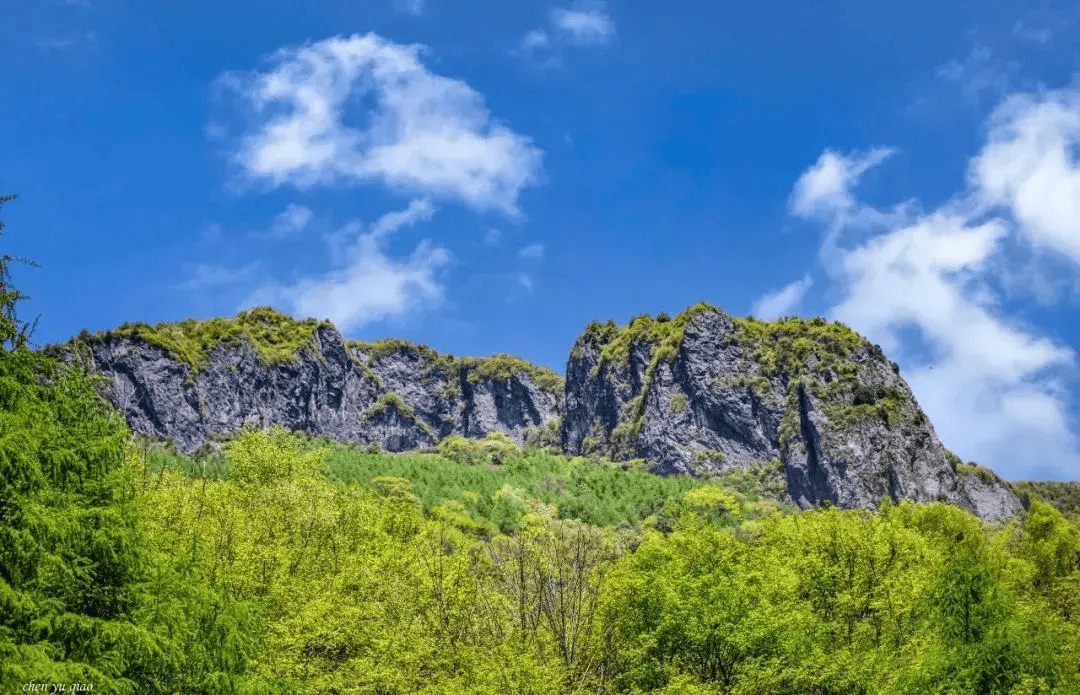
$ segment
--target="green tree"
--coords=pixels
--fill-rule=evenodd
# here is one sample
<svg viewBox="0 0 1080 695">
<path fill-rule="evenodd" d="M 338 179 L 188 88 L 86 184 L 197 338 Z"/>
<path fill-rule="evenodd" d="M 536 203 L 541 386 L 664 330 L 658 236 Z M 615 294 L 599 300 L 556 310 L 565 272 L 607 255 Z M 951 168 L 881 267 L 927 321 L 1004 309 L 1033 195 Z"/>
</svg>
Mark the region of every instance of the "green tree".
<svg viewBox="0 0 1080 695">
<path fill-rule="evenodd" d="M 6 254 L 0 258 L 0 345 L 9 350 L 13 350 L 26 345 L 38 322 L 37 317 L 32 324 L 20 324 L 15 309 L 17 302 L 30 298 L 13 287 L 10 275 L 9 264 L 14 261 L 25 263 L 38 268 L 37 263 L 29 259 Z M 0 195 L 0 209 L 5 204 L 17 198 L 17 194 Z M 0 219 L 0 236 L 7 225 Z"/>
<path fill-rule="evenodd" d="M 271 685 L 247 677 L 258 634 L 257 617 L 247 606 L 197 580 L 196 561 L 163 555 L 145 534 L 136 489 L 135 451 L 127 426 L 94 390 L 98 379 L 26 347 L 33 326 L 19 325 L 14 305 L 26 297 L 11 285 L 7 264 L 16 258 L 0 258 L 0 335 L 5 349 L 0 350 L 0 690 L 16 692 L 29 683 L 86 684 L 96 691 L 117 693 L 222 692 L 272 692 Z M 1 206 L 15 196 L 1 196 Z"/>
</svg>

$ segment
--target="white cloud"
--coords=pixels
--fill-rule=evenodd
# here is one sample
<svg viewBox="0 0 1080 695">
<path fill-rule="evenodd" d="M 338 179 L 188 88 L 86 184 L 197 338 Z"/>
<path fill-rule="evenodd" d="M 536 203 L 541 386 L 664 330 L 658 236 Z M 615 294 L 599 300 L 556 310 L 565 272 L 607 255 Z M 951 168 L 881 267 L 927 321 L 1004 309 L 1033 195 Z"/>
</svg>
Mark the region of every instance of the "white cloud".
<svg viewBox="0 0 1080 695">
<path fill-rule="evenodd" d="M 489 228 L 485 233 L 483 239 L 483 243 L 488 246 L 496 246 L 499 244 L 501 236 L 501 230 L 494 228 Z"/>
<path fill-rule="evenodd" d="M 273 55 L 273 66 L 268 72 L 228 73 L 217 82 L 223 93 L 235 93 L 251 113 L 251 127 L 242 137 L 233 161 L 248 178 L 275 186 L 290 184 L 302 189 L 317 185 L 373 182 L 437 197 L 457 199 L 478 210 L 498 210 L 517 216 L 519 191 L 539 181 L 543 153 L 531 140 L 492 120 L 482 96 L 463 82 L 431 73 L 420 60 L 426 49 L 419 45 L 402 46 L 372 34 L 335 37 L 296 48 L 283 48 Z M 367 122 L 359 126 L 347 118 L 366 114 Z"/>
<path fill-rule="evenodd" d="M 357 258 L 357 252 L 366 248 L 361 242 L 363 238 L 370 237 L 380 249 L 383 243 L 391 234 L 404 227 L 413 225 L 419 222 L 431 220 L 436 210 L 428 199 L 414 199 L 405 210 L 386 213 L 369 226 L 367 234 L 363 235 L 365 226 L 361 223 L 354 221 L 336 231 L 323 235 L 328 247 L 333 265 L 353 264 Z"/>
<path fill-rule="evenodd" d="M 220 266 L 200 263 L 196 267 L 193 276 L 184 282 L 174 285 L 172 289 L 194 290 L 234 283 L 246 279 L 257 266 L 257 261 L 241 268 L 229 269 Z"/>
<path fill-rule="evenodd" d="M 560 68 L 563 64 L 560 46 L 555 43 L 549 33 L 543 29 L 538 28 L 527 32 L 522 39 L 518 50 L 513 53 L 524 57 L 536 67 L 542 70 Z"/>
<path fill-rule="evenodd" d="M 1080 264 L 1080 168 L 1077 164 L 1076 152 L 1080 144 L 1080 92 L 1073 90 L 1059 90 L 1040 94 L 1015 95 L 1004 101 L 991 116 L 987 145 L 972 163 L 969 173 L 972 184 L 987 202 L 1008 207 L 1018 222 L 1025 238 L 1037 247 L 1052 249 Z"/>
<path fill-rule="evenodd" d="M 543 243 L 534 243 L 520 249 L 518 254 L 520 258 L 533 259 L 539 259 L 543 258 L 545 248 Z"/>
<path fill-rule="evenodd" d="M 1049 42 L 1052 36 L 1052 31 L 1050 27 L 1036 28 L 1028 25 L 1021 19 L 1014 24 L 1012 32 L 1018 39 L 1029 41 L 1043 45 Z"/>
<path fill-rule="evenodd" d="M 524 273 L 519 275 L 519 284 L 531 293 L 533 289 L 532 281 L 529 275 Z"/>
<path fill-rule="evenodd" d="M 433 216 L 436 210 L 428 198 L 412 200 L 406 210 L 389 212 L 380 217 L 372 226 L 371 234 L 378 238 L 384 237 L 406 226 L 411 226 L 421 221 L 429 221 Z"/>
<path fill-rule="evenodd" d="M 553 8 L 548 15 L 552 32 L 541 28 L 532 29 L 523 36 L 518 53 L 533 61 L 541 68 L 556 68 L 562 65 L 562 45 L 581 46 L 606 46 L 614 40 L 616 33 L 615 23 L 604 9 L 604 3 L 597 0 L 591 2 L 579 3 L 573 8 Z"/>
<path fill-rule="evenodd" d="M 1080 143 L 1080 94 L 1073 90 L 1055 92 L 1009 98 L 991 117 L 987 143 L 971 161 L 968 188 L 932 212 L 919 213 L 913 205 L 887 214 L 856 202 L 849 194 L 869 159 L 863 154 L 845 156 L 828 152 L 797 182 L 792 212 L 813 216 L 831 225 L 856 226 L 866 219 L 889 220 L 886 230 L 852 247 L 823 247 L 823 263 L 844 296 L 829 313 L 883 346 L 905 365 L 905 376 L 945 444 L 962 456 L 989 465 L 1008 478 L 1031 476 L 1080 478 L 1080 443 L 1073 428 L 1064 384 L 1076 367 L 1076 353 L 1005 313 L 992 287 L 1006 285 L 1010 246 L 1024 241 L 1070 262 L 1074 282 L 1080 262 L 1077 168 L 1072 154 Z"/>
<path fill-rule="evenodd" d="M 394 5 L 396 10 L 413 16 L 419 16 L 423 13 L 425 5 L 425 0 L 394 0 Z"/>
<path fill-rule="evenodd" d="M 568 42 L 577 45 L 606 45 L 614 38 L 616 31 L 614 21 L 599 5 L 591 9 L 574 9 L 556 8 L 552 10 L 550 19 L 553 26 Z"/>
<path fill-rule="evenodd" d="M 803 279 L 794 281 L 775 291 L 761 297 L 753 304 L 752 315 L 761 320 L 769 321 L 791 314 L 800 303 L 805 294 L 814 282 L 808 273 Z"/>
<path fill-rule="evenodd" d="M 291 236 L 302 231 L 306 227 L 313 217 L 313 212 L 306 207 L 290 203 L 283 212 L 278 215 L 273 222 L 270 229 L 270 235 L 280 238 Z"/>
<path fill-rule="evenodd" d="M 1019 67 L 1017 63 L 1011 62 L 1003 66 L 993 60 L 993 53 L 988 47 L 976 44 L 962 62 L 954 59 L 936 69 L 936 74 L 940 79 L 958 84 L 964 97 L 970 102 L 977 103 L 985 97 L 996 98 L 1008 90 Z"/>
<path fill-rule="evenodd" d="M 816 163 L 800 176 L 795 185 L 789 202 L 791 211 L 800 217 L 831 216 L 850 210 L 854 205 L 851 190 L 860 177 L 869 169 L 880 164 L 898 151 L 893 148 L 877 147 L 864 154 L 841 155 L 828 149 L 821 155 Z"/>
<path fill-rule="evenodd" d="M 546 31 L 542 29 L 534 29 L 526 34 L 522 40 L 522 49 L 529 52 L 549 47 L 550 43 L 550 39 Z"/>
<path fill-rule="evenodd" d="M 441 303 L 444 291 L 436 276 L 437 272 L 451 261 L 451 253 L 427 240 L 420 243 L 407 259 L 390 258 L 385 249 L 387 237 L 400 228 L 430 219 L 436 210 L 428 200 L 413 200 L 407 209 L 385 214 L 371 225 L 368 232 L 361 233 L 362 225 L 353 223 L 327 238 L 336 262 L 345 266 L 316 278 L 305 278 L 291 285 L 270 284 L 259 287 L 242 306 L 284 302 L 298 315 L 328 318 L 344 332 L 376 321 L 400 317 Z"/>
</svg>

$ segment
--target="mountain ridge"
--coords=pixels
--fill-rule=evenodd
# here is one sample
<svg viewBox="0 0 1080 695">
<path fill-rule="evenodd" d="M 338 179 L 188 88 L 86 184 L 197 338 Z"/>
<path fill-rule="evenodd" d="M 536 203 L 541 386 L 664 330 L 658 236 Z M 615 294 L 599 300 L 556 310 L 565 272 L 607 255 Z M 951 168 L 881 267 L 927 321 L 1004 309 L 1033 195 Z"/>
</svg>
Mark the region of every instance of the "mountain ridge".
<svg viewBox="0 0 1080 695">
<path fill-rule="evenodd" d="M 626 325 L 591 322 L 571 347 L 565 377 L 512 356 L 457 357 L 399 339 L 368 342 L 344 339 L 330 321 L 296 320 L 266 306 L 246 311 L 233 318 L 156 324 L 129 324 L 95 335 L 87 333 L 45 350 L 109 378 L 102 395 L 123 413 L 133 431 L 171 439 L 187 454 L 248 424 L 276 424 L 397 452 L 430 447 L 451 434 L 478 439 L 498 430 L 518 442 L 552 446 L 568 454 L 605 456 L 616 460 L 643 459 L 653 472 L 707 477 L 753 468 L 768 468 L 783 480 L 791 500 L 803 508 L 822 504 L 874 508 L 885 498 L 952 502 L 992 521 L 1010 518 L 1022 505 L 1007 483 L 991 471 L 961 462 L 943 446 L 894 363 L 878 347 L 840 323 L 792 318 L 768 322 L 732 317 L 719 308 L 702 302 L 673 317 L 638 315 Z"/>
</svg>

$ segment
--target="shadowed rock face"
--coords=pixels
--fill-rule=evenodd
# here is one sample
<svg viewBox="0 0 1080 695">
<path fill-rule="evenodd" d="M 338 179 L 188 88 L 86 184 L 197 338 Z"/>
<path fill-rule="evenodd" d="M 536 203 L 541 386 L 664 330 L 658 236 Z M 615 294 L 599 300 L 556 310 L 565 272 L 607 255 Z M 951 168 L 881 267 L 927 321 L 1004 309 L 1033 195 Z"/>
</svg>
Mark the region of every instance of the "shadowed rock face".
<svg viewBox="0 0 1080 695">
<path fill-rule="evenodd" d="M 878 348 L 844 327 L 818 320 L 764 323 L 731 317 L 717 308 L 699 304 L 670 321 L 638 316 L 629 326 L 592 324 L 576 342 L 567 365 L 565 388 L 550 374 L 510 358 L 458 359 L 400 341 L 378 344 L 346 343 L 332 325 L 312 323 L 311 338 L 289 363 L 267 366 L 247 338 L 214 346 L 200 371 L 157 344 L 119 332 L 82 340 L 91 369 L 109 377 L 104 395 L 124 414 L 132 430 L 174 440 L 184 453 L 195 452 L 211 435 L 229 435 L 247 423 L 276 424 L 363 445 L 374 442 L 393 452 L 429 447 L 451 433 L 477 439 L 501 430 L 520 444 L 531 428 L 555 427 L 561 417 L 560 446 L 569 454 L 601 454 L 618 459 L 643 458 L 657 474 L 721 475 L 740 468 L 765 468 L 785 484 L 791 501 L 803 508 L 826 502 L 843 508 L 876 507 L 884 498 L 953 502 L 986 519 L 1005 519 L 1022 509 L 1007 483 L 988 470 L 952 463 L 897 368 Z"/>
<path fill-rule="evenodd" d="M 480 438 L 495 430 L 504 432 L 521 445 L 526 428 L 543 426 L 557 416 L 558 397 L 533 384 L 528 374 L 516 374 L 503 379 L 477 378 L 471 366 L 447 369 L 424 351 L 404 346 L 370 358 L 360 347 L 346 346 L 335 328 L 320 327 L 314 331 L 312 347 L 300 350 L 295 362 L 269 367 L 263 364 L 248 341 L 213 348 L 205 368 L 196 373 L 190 365 L 180 362 L 162 347 L 119 335 L 86 341 L 91 357 L 91 370 L 110 377 L 103 393 L 123 413 L 133 431 L 173 439 L 181 451 L 189 454 L 199 449 L 209 436 L 233 434 L 249 422 L 264 426 L 274 424 L 359 444 L 375 443 L 392 452 L 432 446 L 450 433 Z"/>
<path fill-rule="evenodd" d="M 885 497 L 918 501 L 945 500 L 967 508 L 987 520 L 1013 517 L 1022 508 L 1007 484 L 984 470 L 982 476 L 954 471 L 937 436 L 895 365 L 870 343 L 835 324 L 796 322 L 778 329 L 778 338 L 761 322 L 736 321 L 715 308 L 700 308 L 685 318 L 681 340 L 662 337 L 666 330 L 646 318 L 619 331 L 632 331 L 625 362 L 603 358 L 620 339 L 614 331 L 593 327 L 576 342 L 567 370 L 563 439 L 568 453 L 602 452 L 617 458 L 644 458 L 655 472 L 709 475 L 752 466 L 771 465 L 785 478 L 790 499 L 803 508 L 827 501 L 842 508 L 876 507 Z"/>
</svg>

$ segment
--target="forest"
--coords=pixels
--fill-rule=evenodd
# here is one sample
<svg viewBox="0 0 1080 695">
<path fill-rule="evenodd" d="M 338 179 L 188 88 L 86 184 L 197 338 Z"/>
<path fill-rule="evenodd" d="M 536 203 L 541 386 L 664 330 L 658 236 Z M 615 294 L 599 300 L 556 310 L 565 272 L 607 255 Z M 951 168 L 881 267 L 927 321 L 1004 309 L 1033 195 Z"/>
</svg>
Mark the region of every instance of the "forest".
<svg viewBox="0 0 1080 695">
<path fill-rule="evenodd" d="M 448 436 L 432 451 L 390 454 L 276 428 L 242 430 L 215 453 L 188 458 L 165 444 L 137 437 L 97 392 L 97 378 L 30 348 L 12 307 L 22 298 L 3 269 L 0 361 L 0 690 L 8 692 L 183 693 L 531 694 L 991 694 L 1080 693 L 1080 525 L 1060 510 L 1076 500 L 1054 486 L 1026 485 L 1024 514 L 1005 524 L 988 524 L 949 504 L 882 503 L 877 510 L 796 509 L 785 503 L 772 471 L 763 468 L 712 480 L 656 476 L 631 463 L 570 456 L 539 446 L 520 447 L 503 435 L 476 441 Z"/>
</svg>

